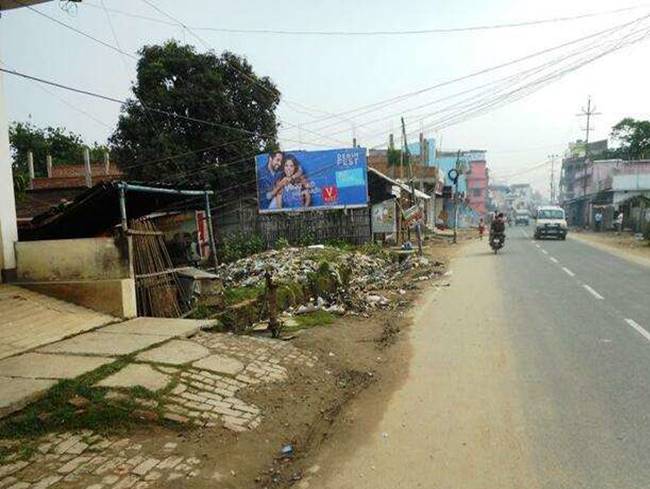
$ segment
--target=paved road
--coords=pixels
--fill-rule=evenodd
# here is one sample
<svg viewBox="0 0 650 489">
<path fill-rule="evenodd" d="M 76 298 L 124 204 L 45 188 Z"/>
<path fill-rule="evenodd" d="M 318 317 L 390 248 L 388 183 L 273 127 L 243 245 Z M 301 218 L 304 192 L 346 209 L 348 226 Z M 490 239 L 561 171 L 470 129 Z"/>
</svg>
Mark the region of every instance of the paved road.
<svg viewBox="0 0 650 489">
<path fill-rule="evenodd" d="M 329 488 L 549 488 L 629 489 L 650 487 L 650 270 L 578 241 L 532 241 L 529 230 L 511 227 L 505 249 L 497 257 L 489 253 L 486 242 L 473 242 L 453 264 L 454 275 L 451 287 L 432 293 L 419 311 L 409 337 L 413 350 L 408 378 L 390 400 L 382 418 L 370 433 L 351 428 L 344 438 L 334 439 L 319 461 L 323 471 L 302 486 Z"/>
</svg>

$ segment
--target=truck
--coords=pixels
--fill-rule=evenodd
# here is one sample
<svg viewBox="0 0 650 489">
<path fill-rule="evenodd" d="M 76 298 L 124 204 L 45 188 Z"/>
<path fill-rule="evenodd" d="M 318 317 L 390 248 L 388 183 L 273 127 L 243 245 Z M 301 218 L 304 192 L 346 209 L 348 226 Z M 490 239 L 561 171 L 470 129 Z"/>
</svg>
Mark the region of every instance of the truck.
<svg viewBox="0 0 650 489">
<path fill-rule="evenodd" d="M 515 225 L 517 225 L 528 226 L 530 222 L 530 213 L 528 209 L 516 209 L 514 213 L 515 215 Z"/>
</svg>

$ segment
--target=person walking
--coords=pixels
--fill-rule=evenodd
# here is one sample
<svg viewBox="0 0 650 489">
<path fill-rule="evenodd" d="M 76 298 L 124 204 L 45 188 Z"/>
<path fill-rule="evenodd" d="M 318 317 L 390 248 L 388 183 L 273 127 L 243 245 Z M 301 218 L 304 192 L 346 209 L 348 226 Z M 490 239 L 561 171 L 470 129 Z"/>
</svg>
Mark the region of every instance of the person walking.
<svg viewBox="0 0 650 489">
<path fill-rule="evenodd" d="M 619 212 L 616 218 L 616 224 L 617 232 L 620 234 L 622 232 L 623 228 L 624 215 L 623 211 L 619 211 Z"/>
<path fill-rule="evenodd" d="M 479 224 L 478 225 L 478 229 L 480 241 L 481 239 L 482 241 L 485 230 L 485 223 L 483 218 L 480 218 Z"/>
<path fill-rule="evenodd" d="M 595 228 L 596 232 L 601 232 L 602 228 L 602 224 L 603 216 L 601 211 L 599 210 L 598 209 L 594 215 Z"/>
</svg>

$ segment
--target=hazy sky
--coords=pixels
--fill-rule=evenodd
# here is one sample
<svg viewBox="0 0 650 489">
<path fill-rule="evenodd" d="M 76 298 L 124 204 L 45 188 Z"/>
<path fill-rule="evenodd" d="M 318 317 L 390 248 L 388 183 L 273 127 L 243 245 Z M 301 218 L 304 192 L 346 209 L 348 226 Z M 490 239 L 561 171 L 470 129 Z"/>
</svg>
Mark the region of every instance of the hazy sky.
<svg viewBox="0 0 650 489">
<path fill-rule="evenodd" d="M 390 131 L 399 132 L 399 115 L 405 116 L 411 141 L 423 126 L 426 137 L 437 136 L 444 149 L 486 149 L 494 180 L 516 174 L 544 161 L 550 153 L 562 153 L 569 141 L 583 136 L 584 119 L 575 117 L 591 94 L 600 115 L 595 120 L 591 140 L 607 137 L 610 127 L 624 116 L 650 117 L 650 101 L 648 97 L 648 41 L 612 53 L 567 75 L 527 97 L 450 127 L 440 128 L 442 116 L 460 107 L 472 107 L 495 91 L 489 88 L 433 104 L 436 100 L 511 76 L 569 53 L 570 47 L 533 60 L 425 92 L 391 104 L 374 112 L 349 111 L 431 86 L 618 25 L 650 13 L 650 3 L 632 10 L 569 21 L 514 28 L 402 36 L 312 36 L 229 33 L 195 30 L 216 51 L 229 50 L 247 57 L 258 74 L 271 76 L 284 96 L 279 115 L 285 125 L 280 135 L 286 149 L 350 145 L 353 131 L 362 147 L 384 146 Z M 396 31 L 500 24 L 596 13 L 640 4 L 597 0 L 533 1 L 495 0 L 489 2 L 412 0 L 403 3 L 385 0 L 312 0 L 186 1 L 153 0 L 155 4 L 189 27 L 322 31 Z M 119 98 L 129 97 L 136 62 L 25 9 L 5 12 L 0 20 L 0 58 L 6 67 Z M 37 125 L 59 125 L 81 134 L 88 141 L 104 142 L 115 126 L 119 105 L 51 88 L 44 90 L 35 83 L 5 75 L 5 93 L 10 120 L 30 120 Z M 192 35 L 140 0 L 104 0 L 105 7 L 158 19 L 164 23 L 108 12 L 121 48 L 134 54 L 143 44 L 159 43 L 170 38 L 195 44 L 199 50 L 206 50 Z M 100 0 L 86 0 L 75 9 L 66 11 L 58 0 L 35 7 L 41 11 L 115 46 L 115 40 Z M 547 190 L 549 166 L 511 177 L 509 182 L 531 181 L 536 188 Z M 313 122 L 331 113 L 349 112 L 344 118 Z M 580 49 L 594 44 L 575 44 Z M 304 127 L 286 129 L 290 124 Z M 70 105 L 93 116 L 84 115 Z"/>
</svg>

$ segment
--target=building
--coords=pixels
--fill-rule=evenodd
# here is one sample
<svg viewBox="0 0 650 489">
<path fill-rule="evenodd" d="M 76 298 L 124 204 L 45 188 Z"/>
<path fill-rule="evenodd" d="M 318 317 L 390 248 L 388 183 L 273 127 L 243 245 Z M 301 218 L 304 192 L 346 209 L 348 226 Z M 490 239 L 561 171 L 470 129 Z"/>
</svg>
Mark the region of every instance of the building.
<svg viewBox="0 0 650 489">
<path fill-rule="evenodd" d="M 483 215 L 487 214 L 489 177 L 484 151 L 476 151 L 471 153 L 468 158 L 469 170 L 466 175 L 467 185 L 467 196 L 470 207 L 476 211 L 479 215 Z"/>
<path fill-rule="evenodd" d="M 624 214 L 626 219 L 632 219 L 630 202 L 634 205 L 637 201 L 643 203 L 643 199 L 631 200 L 636 197 L 650 198 L 650 160 L 638 160 L 628 161 L 620 159 L 583 160 L 577 163 L 575 159 L 567 158 L 563 170 L 562 181 L 564 190 L 562 204 L 567 213 L 567 219 L 570 225 L 587 227 L 593 225 L 593 216 L 598 209 L 603 215 L 603 224 L 605 228 L 611 227 L 615 214 L 627 206 L 631 211 Z M 638 226 L 623 222 L 633 228 Z"/>
</svg>

